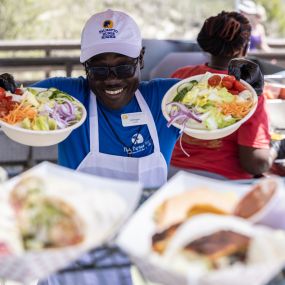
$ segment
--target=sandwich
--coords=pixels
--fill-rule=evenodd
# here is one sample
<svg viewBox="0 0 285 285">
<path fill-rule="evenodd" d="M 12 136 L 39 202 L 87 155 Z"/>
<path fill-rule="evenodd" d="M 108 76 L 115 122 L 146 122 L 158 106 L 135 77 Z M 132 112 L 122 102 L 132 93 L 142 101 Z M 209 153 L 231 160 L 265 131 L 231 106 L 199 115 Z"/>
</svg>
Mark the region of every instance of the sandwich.
<svg viewBox="0 0 285 285">
<path fill-rule="evenodd" d="M 45 181 L 39 177 L 35 176 L 30 176 L 21 180 L 14 188 L 11 193 L 10 198 L 11 204 L 15 211 L 18 225 L 22 238 L 25 249 L 59 248 L 78 244 L 84 240 L 84 224 L 80 216 L 73 205 L 63 198 L 47 194 L 45 186 Z"/>
<path fill-rule="evenodd" d="M 233 192 L 223 193 L 205 188 L 198 188 L 194 190 L 185 192 L 169 198 L 162 202 L 155 210 L 154 219 L 157 227 L 157 231 L 152 237 L 152 249 L 158 253 L 162 254 L 171 238 L 179 226 L 190 218 L 196 215 L 208 213 L 219 215 L 231 215 L 234 208 L 238 201 L 238 197 Z"/>
<path fill-rule="evenodd" d="M 206 261 L 210 269 L 219 269 L 233 264 L 237 262 L 245 262 L 247 257 L 247 253 L 250 243 L 250 237 L 230 230 L 221 230 L 211 234 L 197 239 L 189 243 L 183 248 L 182 252 L 189 261 L 195 259 L 202 259 Z"/>
<path fill-rule="evenodd" d="M 236 206 L 233 212 L 234 216 L 238 216 L 246 219 L 251 217 L 258 212 L 263 208 L 270 202 L 277 190 L 278 186 L 276 180 L 270 179 L 265 179 L 260 183 L 256 184 L 252 186 L 252 188 L 247 194 L 242 197 Z"/>
<path fill-rule="evenodd" d="M 193 190 L 184 192 L 169 198 L 163 201 L 156 209 L 154 215 L 154 219 L 158 229 L 163 230 L 175 224 L 180 223 L 184 221 L 188 218 L 195 215 L 205 213 L 209 213 L 225 215 L 230 215 L 238 201 L 238 198 L 236 194 L 232 192 L 227 193 L 223 193 L 206 188 L 198 188 Z"/>
</svg>

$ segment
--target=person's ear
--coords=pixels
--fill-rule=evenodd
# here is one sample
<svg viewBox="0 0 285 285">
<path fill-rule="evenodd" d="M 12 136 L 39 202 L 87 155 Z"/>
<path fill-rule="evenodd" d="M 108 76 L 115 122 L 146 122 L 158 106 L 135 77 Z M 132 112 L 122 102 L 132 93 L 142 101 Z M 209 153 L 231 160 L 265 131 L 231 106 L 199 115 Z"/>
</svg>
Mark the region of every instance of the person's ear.
<svg viewBox="0 0 285 285">
<path fill-rule="evenodd" d="M 143 47 L 142 47 L 139 57 L 140 70 L 141 69 L 145 68 L 144 67 L 144 59 L 145 49 L 147 48 Z"/>
<path fill-rule="evenodd" d="M 88 67 L 87 69 L 88 65 L 87 61 L 86 61 L 81 64 L 83 65 L 86 75 L 87 77 L 88 75 Z"/>
</svg>

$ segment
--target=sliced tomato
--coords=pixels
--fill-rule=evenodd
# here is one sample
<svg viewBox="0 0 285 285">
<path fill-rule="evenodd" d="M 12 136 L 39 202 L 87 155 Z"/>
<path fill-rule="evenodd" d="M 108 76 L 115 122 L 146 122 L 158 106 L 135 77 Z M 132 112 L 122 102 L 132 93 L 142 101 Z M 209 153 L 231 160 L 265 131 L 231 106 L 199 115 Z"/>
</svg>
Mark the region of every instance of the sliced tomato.
<svg viewBox="0 0 285 285">
<path fill-rule="evenodd" d="M 244 91 L 245 89 L 246 91 L 246 88 L 241 82 L 236 80 L 234 83 L 234 88 L 232 89 L 238 90 L 240 92 Z"/>
<path fill-rule="evenodd" d="M 221 83 L 222 86 L 229 90 L 232 89 L 233 85 L 233 82 L 226 80 L 224 80 L 224 77 Z"/>
<path fill-rule="evenodd" d="M 21 88 L 16 88 L 14 93 L 17 95 L 23 95 L 24 92 L 23 91 Z"/>
<path fill-rule="evenodd" d="M 215 75 L 211 76 L 208 80 L 208 84 L 213 87 L 214 87 L 219 85 L 221 81 L 221 77 L 218 75 Z"/>
<path fill-rule="evenodd" d="M 0 87 L 0 95 L 6 95 L 6 90 L 4 88 Z"/>
<path fill-rule="evenodd" d="M 239 93 L 239 91 L 234 89 L 231 89 L 227 91 L 234 95 L 238 95 Z"/>
<path fill-rule="evenodd" d="M 236 80 L 235 76 L 231 75 L 226 75 L 228 76 L 223 77 L 223 80 L 229 81 L 233 83 L 233 82 L 237 81 Z"/>
<path fill-rule="evenodd" d="M 230 76 L 226 76 L 222 78 L 222 83 L 221 83 L 223 87 L 227 88 L 228 90 L 233 88 L 233 85 L 236 80 L 234 76 L 228 75 Z"/>
</svg>

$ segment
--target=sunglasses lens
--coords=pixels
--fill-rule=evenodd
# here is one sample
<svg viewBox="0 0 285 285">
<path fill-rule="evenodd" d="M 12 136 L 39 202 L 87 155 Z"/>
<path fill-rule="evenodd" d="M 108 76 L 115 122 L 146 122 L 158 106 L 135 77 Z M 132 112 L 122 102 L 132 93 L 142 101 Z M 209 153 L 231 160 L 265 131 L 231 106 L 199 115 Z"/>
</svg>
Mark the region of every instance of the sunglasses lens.
<svg viewBox="0 0 285 285">
<path fill-rule="evenodd" d="M 94 79 L 99 80 L 106 80 L 111 74 L 111 73 L 115 75 L 118 79 L 122 79 L 127 78 L 134 76 L 136 69 L 138 61 L 138 60 L 133 64 L 129 64 L 121 65 L 110 67 L 106 66 L 100 67 L 89 67 L 87 68 L 89 76 Z"/>
<path fill-rule="evenodd" d="M 95 79 L 100 80 L 104 80 L 108 77 L 109 73 L 109 68 L 107 67 L 90 67 L 89 70 L 89 74 Z"/>
<path fill-rule="evenodd" d="M 133 76 L 135 72 L 136 66 L 132 65 L 120 65 L 122 66 L 118 66 L 114 68 L 115 70 L 116 76 L 121 79 L 124 78 L 132 77 Z"/>
</svg>

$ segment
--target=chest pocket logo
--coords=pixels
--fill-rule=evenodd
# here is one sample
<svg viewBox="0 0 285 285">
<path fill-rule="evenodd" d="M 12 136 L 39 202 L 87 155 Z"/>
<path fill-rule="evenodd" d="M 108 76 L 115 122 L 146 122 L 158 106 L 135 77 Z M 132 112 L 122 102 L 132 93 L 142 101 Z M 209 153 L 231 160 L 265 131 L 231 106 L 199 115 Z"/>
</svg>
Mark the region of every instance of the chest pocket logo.
<svg viewBox="0 0 285 285">
<path fill-rule="evenodd" d="M 144 141 L 144 139 L 142 135 L 141 134 L 137 134 L 137 133 L 133 135 L 131 141 L 132 139 L 132 143 L 135 145 L 138 144 L 142 144 Z"/>
</svg>

